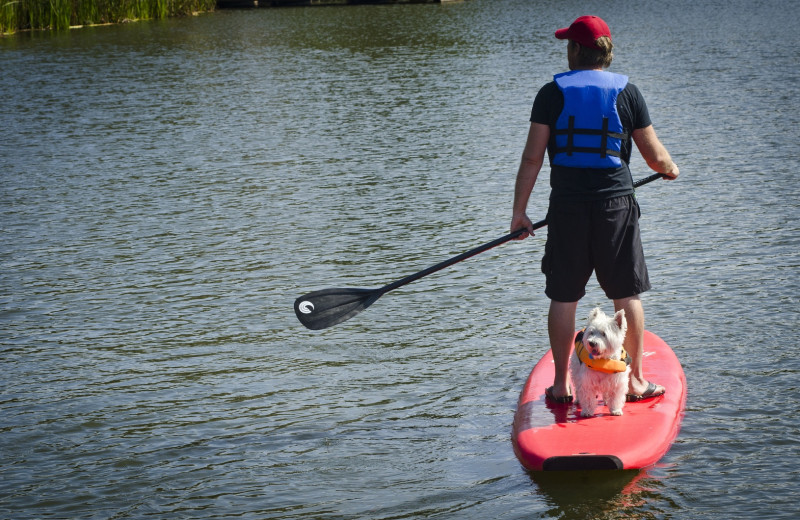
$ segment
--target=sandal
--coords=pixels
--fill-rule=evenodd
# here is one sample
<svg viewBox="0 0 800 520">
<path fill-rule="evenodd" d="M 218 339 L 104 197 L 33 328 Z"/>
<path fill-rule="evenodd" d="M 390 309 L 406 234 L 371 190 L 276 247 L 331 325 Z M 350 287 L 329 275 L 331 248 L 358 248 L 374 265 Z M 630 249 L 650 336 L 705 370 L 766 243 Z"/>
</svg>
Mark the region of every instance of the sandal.
<svg viewBox="0 0 800 520">
<path fill-rule="evenodd" d="M 558 397 L 553 396 L 553 386 L 552 386 L 545 389 L 545 393 L 546 399 L 559 404 L 568 404 L 573 402 L 573 396 L 569 395 Z"/>
<path fill-rule="evenodd" d="M 656 393 L 658 386 L 651 382 L 648 382 L 648 386 L 644 393 L 640 395 L 632 394 L 626 394 L 626 402 L 636 402 L 660 396 L 664 394 L 666 390 Z"/>
</svg>

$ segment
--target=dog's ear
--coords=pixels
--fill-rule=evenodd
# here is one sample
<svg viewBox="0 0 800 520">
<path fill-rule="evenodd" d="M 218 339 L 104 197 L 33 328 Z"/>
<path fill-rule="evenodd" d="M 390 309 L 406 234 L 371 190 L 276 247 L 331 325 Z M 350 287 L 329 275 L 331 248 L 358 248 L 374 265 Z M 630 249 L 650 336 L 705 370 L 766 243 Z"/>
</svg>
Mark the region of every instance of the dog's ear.
<svg viewBox="0 0 800 520">
<path fill-rule="evenodd" d="M 620 330 L 627 330 L 627 322 L 625 317 L 625 313 L 624 308 L 615 313 L 614 317 L 617 324 Z"/>
<path fill-rule="evenodd" d="M 589 321 L 593 321 L 602 311 L 599 307 L 595 307 L 590 313 L 588 317 Z"/>
</svg>

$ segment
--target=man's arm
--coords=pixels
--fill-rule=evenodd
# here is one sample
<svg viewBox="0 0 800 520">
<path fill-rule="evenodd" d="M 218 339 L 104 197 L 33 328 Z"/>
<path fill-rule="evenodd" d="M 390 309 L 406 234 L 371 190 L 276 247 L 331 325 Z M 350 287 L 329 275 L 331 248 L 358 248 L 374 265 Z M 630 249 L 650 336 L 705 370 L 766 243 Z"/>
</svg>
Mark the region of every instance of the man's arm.
<svg viewBox="0 0 800 520">
<path fill-rule="evenodd" d="M 652 124 L 644 128 L 637 129 L 632 132 L 633 139 L 640 153 L 650 168 L 659 173 L 666 174 L 670 180 L 678 177 L 679 173 L 678 167 L 672 160 L 668 152 L 658 138 Z"/>
<path fill-rule="evenodd" d="M 511 227 L 512 232 L 525 227 L 529 231 L 518 238 L 523 239 L 533 234 L 532 223 L 526 213 L 527 204 L 543 163 L 546 150 L 550 135 L 550 127 L 539 123 L 531 123 L 521 162 L 516 179 Z"/>
</svg>

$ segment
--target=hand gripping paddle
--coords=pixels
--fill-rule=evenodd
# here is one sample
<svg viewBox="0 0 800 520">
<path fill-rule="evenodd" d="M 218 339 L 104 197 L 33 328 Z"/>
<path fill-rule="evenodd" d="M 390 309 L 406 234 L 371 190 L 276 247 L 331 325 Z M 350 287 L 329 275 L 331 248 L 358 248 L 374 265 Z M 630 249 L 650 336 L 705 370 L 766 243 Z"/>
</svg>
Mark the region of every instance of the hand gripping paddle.
<svg viewBox="0 0 800 520">
<path fill-rule="evenodd" d="M 526 229 L 521 229 L 458 255 L 426 269 L 376 289 L 352 288 L 334 288 L 315 291 L 304 295 L 296 299 L 294 305 L 295 312 L 300 322 L 306 327 L 313 330 L 318 330 L 327 328 L 347 320 L 359 313 L 371 305 L 387 292 L 393 290 L 514 239 L 521 235 Z M 662 174 L 657 173 L 633 183 L 635 188 L 661 178 Z M 536 230 L 546 226 L 546 220 L 542 220 L 533 224 L 533 229 Z"/>
</svg>

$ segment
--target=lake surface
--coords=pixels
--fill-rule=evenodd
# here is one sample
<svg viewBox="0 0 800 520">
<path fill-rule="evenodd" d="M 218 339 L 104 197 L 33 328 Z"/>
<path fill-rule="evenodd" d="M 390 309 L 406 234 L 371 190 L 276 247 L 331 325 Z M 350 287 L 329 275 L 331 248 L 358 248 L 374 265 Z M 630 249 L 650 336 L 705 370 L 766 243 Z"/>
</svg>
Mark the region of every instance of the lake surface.
<svg viewBox="0 0 800 520">
<path fill-rule="evenodd" d="M 327 518 L 577 519 L 582 518 L 797 518 L 800 366 L 794 341 L 798 319 L 800 83 L 800 13 L 786 2 L 568 2 L 516 0 L 472 0 L 444 5 L 374 6 L 227 11 L 183 19 L 0 38 L 0 518 Z M 644 296 L 648 328 L 672 345 L 685 368 L 690 396 L 680 436 L 660 464 L 644 471 L 548 478 L 524 472 L 513 454 L 509 435 L 517 398 L 531 367 L 547 350 L 546 300 L 539 265 L 546 234 L 505 245 L 387 294 L 364 313 L 329 330 L 309 332 L 295 318 L 291 303 L 304 292 L 331 287 L 378 287 L 507 233 L 514 180 L 536 90 L 565 68 L 566 43 L 554 40 L 553 31 L 588 12 L 608 20 L 617 46 L 612 71 L 625 73 L 644 93 L 658 133 L 683 171 L 679 181 L 651 183 L 639 190 L 645 248 L 654 289 Z M 546 213 L 549 172 L 543 172 L 528 211 L 535 221 Z M 594 305 L 611 306 L 593 280 L 578 312 L 580 321 Z M 631 165 L 637 179 L 650 173 L 637 153 Z"/>
</svg>

